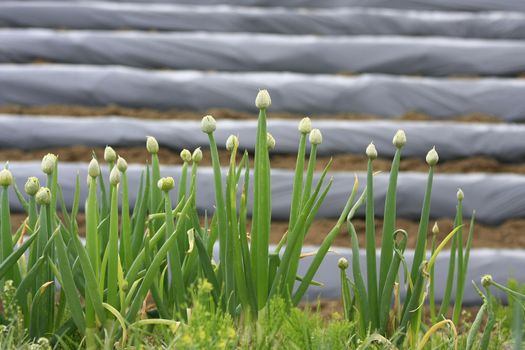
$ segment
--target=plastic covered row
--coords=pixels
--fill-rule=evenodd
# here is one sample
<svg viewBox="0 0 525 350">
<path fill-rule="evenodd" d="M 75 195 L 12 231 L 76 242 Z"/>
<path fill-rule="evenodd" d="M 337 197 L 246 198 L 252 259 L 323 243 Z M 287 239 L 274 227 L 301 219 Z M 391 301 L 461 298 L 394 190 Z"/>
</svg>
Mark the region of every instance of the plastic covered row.
<svg viewBox="0 0 525 350">
<path fill-rule="evenodd" d="M 469 174 L 435 174 L 434 179 L 434 187 L 431 206 L 431 216 L 435 218 L 455 216 L 456 194 L 459 187 L 465 193 L 464 212 L 468 217 L 475 209 L 479 223 L 497 224 L 505 220 L 525 217 L 525 176 L 510 174 L 493 174 L 471 173 Z M 427 175 L 423 173 L 402 172 L 398 178 L 397 211 L 398 217 L 419 220 L 427 179 Z M 332 187 L 318 213 L 318 217 L 331 218 L 338 217 L 348 199 L 356 174 L 349 172 L 335 172 L 328 175 L 333 177 Z M 290 170 L 273 169 L 271 181 L 272 187 L 272 218 L 278 220 L 288 219 L 292 193 L 294 173 Z M 62 187 L 66 204 L 71 205 L 73 198 L 76 177 L 79 173 L 82 185 L 86 176 L 87 163 L 61 163 L 59 169 L 59 181 Z M 210 167 L 201 167 L 197 179 L 197 207 L 200 212 L 213 212 L 214 200 L 213 174 Z M 13 162 L 8 164 L 19 185 L 21 189 L 28 177 L 41 174 L 39 162 Z M 375 196 L 376 212 L 379 217 L 384 209 L 384 203 L 388 182 L 388 173 L 375 176 Z M 133 165 L 127 170 L 131 189 L 137 189 L 143 166 Z M 161 169 L 162 176 L 172 176 L 178 181 L 181 167 L 165 166 Z M 22 210 L 15 195 L 12 193 L 11 202 L 13 210 Z M 362 191 L 366 182 L 364 174 L 357 173 Z M 134 202 L 136 193 L 132 191 L 129 201 Z M 359 215 L 363 215 L 365 208 L 361 208 Z M 85 195 L 85 188 L 81 188 L 83 195 Z"/>
<path fill-rule="evenodd" d="M 0 27 L 27 27 L 110 30 L 129 29 L 173 31 L 253 32 L 258 33 L 336 35 L 389 35 L 463 37 L 501 39 L 525 39 L 525 14 L 512 12 L 452 12 L 410 11 L 394 9 L 362 8 L 314 9 L 307 11 L 295 8 L 252 8 L 241 6 L 194 6 L 167 4 L 96 2 L 76 2 L 5 1 L 0 3 Z"/>
<path fill-rule="evenodd" d="M 494 281 L 504 284 L 511 278 L 521 281 L 525 279 L 525 271 L 519 267 L 525 263 L 525 257 L 523 250 L 511 249 L 472 249 L 471 251 L 466 279 L 463 303 L 467 305 L 480 305 L 482 301 L 472 285 L 471 280 L 480 286 L 480 279 L 487 274 L 492 275 Z M 339 299 L 341 290 L 339 270 L 337 266 L 338 260 L 342 255 L 350 262 L 352 258 L 352 251 L 347 248 L 338 247 L 333 249 L 338 253 L 328 254 L 322 262 L 314 280 L 324 283 L 322 287 L 311 286 L 305 298 L 314 304 L 319 296 L 326 299 Z M 442 300 L 446 286 L 450 253 L 447 249 L 438 254 L 435 266 L 435 297 L 438 302 Z M 300 262 L 299 275 L 304 274 L 313 258 L 309 257 Z M 366 266 L 366 258 L 364 250 L 360 250 L 360 265 L 362 269 Z M 407 250 L 404 255 L 409 267 L 413 258 L 413 251 Z M 507 300 L 505 293 L 492 289 L 492 291 L 503 301 Z M 304 252 L 315 252 L 319 248 L 314 246 L 304 248 Z M 346 271 L 348 277 L 352 279 L 352 264 Z M 406 290 L 401 288 L 401 298 L 405 298 Z M 451 303 L 455 298 L 455 288 L 452 292 Z M 404 280 L 402 267 L 400 281 Z M 367 278 L 365 273 L 362 278 Z"/>
<path fill-rule="evenodd" d="M 57 104 L 95 106 L 103 106 L 114 104 L 127 107 L 164 109 L 175 108 L 183 110 L 204 111 L 211 108 L 226 108 L 234 110 L 254 112 L 254 98 L 260 88 L 268 88 L 273 99 L 270 110 L 308 115 L 346 113 L 375 115 L 390 118 L 412 111 L 423 113 L 438 119 L 474 113 L 496 116 L 506 121 L 525 121 L 525 79 L 496 78 L 464 79 L 451 79 L 373 75 L 346 76 L 310 75 L 291 73 L 229 73 L 182 71 L 152 71 L 122 67 L 79 66 L 71 65 L 20 65 L 0 64 L 0 104 L 40 105 Z"/>
<path fill-rule="evenodd" d="M 456 75 L 516 75 L 525 72 L 525 43 L 521 41 L 450 38 L 430 38 L 383 36 L 288 36 L 263 34 L 190 32 L 185 33 L 173 32 L 113 31 L 59 31 L 47 29 L 1 29 L 0 34 L 0 63 L 29 63 L 39 60 L 56 63 L 111 65 L 126 65 L 140 68 L 213 70 L 226 71 L 289 71 L 307 73 L 372 73 L 443 76 Z"/>
<path fill-rule="evenodd" d="M 241 6 L 282 7 L 328 8 L 333 7 L 354 7 L 377 8 L 411 9 L 432 10 L 459 11 L 518 11 L 525 12 L 525 3 L 520 0 L 508 0 L 504 1 L 492 0 L 465 0 L 461 1 L 453 0 L 398 0 L 394 1 L 388 0 L 110 0 L 111 2 L 120 3 L 157 3 L 180 4 L 203 5 L 216 5 L 225 4 Z M 83 2 L 86 0 L 61 0 L 65 3 Z M 37 0 L 44 2 L 50 1 L 48 0 Z"/>
<path fill-rule="evenodd" d="M 398 129 L 403 129 L 408 137 L 408 142 L 403 151 L 403 156 L 423 158 L 431 147 L 436 146 L 442 160 L 465 158 L 475 156 L 487 156 L 507 162 L 518 162 L 525 158 L 525 125 L 438 122 L 334 120 L 320 120 L 313 118 L 313 126 L 322 130 L 323 142 L 318 149 L 319 155 L 331 155 L 337 153 L 363 154 L 366 147 L 370 142 L 374 143 L 381 157 L 392 157 L 395 149 L 392 145 L 392 137 Z M 145 120 L 126 117 L 69 117 L 10 115 L 0 115 L 0 148 L 33 149 L 82 145 L 93 147 L 111 145 L 118 147 L 142 146 L 147 135 L 155 136 L 161 145 L 176 150 L 191 149 L 208 146 L 208 136 L 201 131 L 199 120 Z M 254 150 L 257 125 L 257 120 L 237 120 L 219 119 L 215 136 L 219 146 L 224 148 L 225 142 L 229 135 L 240 135 L 240 149 Z M 299 139 L 298 120 L 287 120 L 273 119 L 269 112 L 268 129 L 277 141 L 276 146 L 273 152 L 287 154 L 296 152 Z"/>
</svg>

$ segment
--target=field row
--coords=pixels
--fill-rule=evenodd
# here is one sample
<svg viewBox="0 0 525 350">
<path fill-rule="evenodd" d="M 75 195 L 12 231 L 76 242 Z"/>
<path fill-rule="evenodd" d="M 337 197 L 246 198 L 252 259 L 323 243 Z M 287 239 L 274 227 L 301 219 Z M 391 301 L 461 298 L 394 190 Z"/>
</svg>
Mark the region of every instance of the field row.
<svg viewBox="0 0 525 350">
<path fill-rule="evenodd" d="M 363 155 L 366 146 L 373 141 L 381 158 L 391 158 L 396 148 L 392 147 L 392 137 L 398 129 L 404 129 L 410 140 L 402 152 L 405 157 L 417 157 L 423 159 L 429 149 L 435 146 L 439 152 L 440 160 L 449 160 L 479 156 L 490 157 L 501 161 L 518 163 L 525 158 L 525 148 L 522 143 L 525 138 L 525 125 L 470 123 L 394 121 L 356 121 L 314 120 L 314 126 L 322 131 L 323 143 L 316 153 L 321 156 L 326 156 L 347 153 Z M 208 136 L 201 131 L 201 122 L 194 120 L 146 120 L 123 117 L 112 117 L 36 116 L 0 114 L 0 147 L 33 150 L 41 148 L 64 147 L 79 145 L 90 147 L 102 147 L 109 144 L 119 147 L 143 146 L 146 135 L 154 135 L 161 145 L 174 150 L 191 149 L 208 146 Z M 243 120 L 219 119 L 219 127 L 216 132 L 216 138 L 220 148 L 224 149 L 227 138 L 231 135 L 240 135 L 240 150 L 246 149 L 252 153 L 255 148 L 257 120 Z M 278 142 L 272 153 L 283 154 L 292 154 L 296 152 L 300 134 L 297 129 L 297 121 L 269 119 L 267 128 Z"/>
<path fill-rule="evenodd" d="M 510 174 L 493 174 L 474 173 L 470 174 L 437 174 L 434 178 L 434 188 L 431 217 L 453 217 L 455 212 L 456 194 L 458 187 L 466 194 L 464 202 L 464 213 L 469 216 L 475 209 L 479 223 L 496 224 L 509 219 L 522 217 L 525 210 L 525 176 Z M 399 176 L 398 199 L 399 205 L 397 211 L 399 217 L 410 219 L 419 219 L 421 209 L 420 204 L 424 196 L 427 175 L 423 173 L 402 172 Z M 273 169 L 271 179 L 273 200 L 272 202 L 272 219 L 280 220 L 288 218 L 292 193 L 294 173 L 289 170 Z M 351 172 L 335 172 L 332 187 L 318 213 L 318 218 L 332 218 L 337 216 L 345 205 L 351 183 L 356 175 Z M 206 212 L 211 213 L 214 209 L 214 192 L 212 168 L 202 167 L 197 178 L 198 191 L 197 196 L 197 209 L 202 213 Z M 63 188 L 66 207 L 72 203 L 76 176 L 80 173 L 80 179 L 84 180 L 87 167 L 86 163 L 63 163 L 59 170 L 59 179 Z M 10 162 L 9 166 L 18 181 L 18 187 L 23 188 L 25 182 L 29 176 L 38 176 L 40 169 L 40 162 Z M 381 173 L 375 177 L 375 201 L 378 218 L 382 215 L 388 180 L 388 174 Z M 135 164 L 128 169 L 130 189 L 137 189 L 141 168 Z M 162 166 L 163 174 L 173 176 L 177 182 L 180 174 L 180 166 Z M 23 209 L 13 193 L 11 200 L 11 208 L 16 211 Z M 364 173 L 356 173 L 360 180 L 361 190 L 364 186 Z M 135 201 L 134 193 L 130 193 L 131 204 Z M 363 207 L 358 213 L 359 218 L 364 215 Z"/>
<path fill-rule="evenodd" d="M 327 8 L 352 7 L 375 8 L 387 8 L 411 10 L 433 10 L 456 11 L 518 11 L 525 12 L 525 4 L 520 0 L 510 0 L 503 2 L 495 0 L 471 0 L 464 2 L 459 2 L 455 0 L 400 0 L 395 2 L 388 0 L 287 0 L 283 1 L 277 0 L 176 0 L 180 4 L 205 5 L 212 5 L 223 4 L 249 6 L 300 8 Z M 117 4 L 126 3 L 173 3 L 173 0 L 111 0 L 109 1 Z M 75 3 L 85 2 L 82 0 L 69 0 Z M 45 3 L 50 0 L 36 0 Z"/>
<path fill-rule="evenodd" d="M 134 31 L 58 31 L 46 29 L 0 29 L 0 63 L 30 63 L 37 60 L 56 63 L 111 65 L 123 65 L 141 68 L 213 70 L 243 72 L 256 71 L 286 71 L 306 73 L 372 73 L 438 76 L 463 75 L 518 75 L 525 72 L 525 63 L 520 58 L 525 55 L 525 45 L 522 41 L 440 38 L 356 36 L 328 37 L 232 33 L 179 33 L 175 32 L 161 33 Z"/>
<path fill-rule="evenodd" d="M 408 112 L 420 112 L 440 119 L 475 113 L 480 113 L 500 118 L 506 121 L 525 121 L 525 79 L 486 78 L 482 79 L 449 79 L 371 75 L 348 76 L 310 75 L 291 73 L 223 73 L 188 71 L 155 71 L 113 66 L 53 65 L 23 65 L 1 64 L 0 69 L 0 104 L 36 105 L 61 104 L 92 106 L 105 106 L 114 104 L 126 107 L 163 109 L 176 108 L 183 110 L 202 111 L 211 108 L 225 108 L 242 111 L 253 111 L 253 95 L 261 88 L 268 88 L 272 93 L 272 111 L 298 113 L 305 115 L 347 113 L 375 115 L 385 117 L 395 117 Z"/>
<path fill-rule="evenodd" d="M 9 27 L 25 27 L 110 30 L 123 29 L 174 31 L 203 31 L 290 34 L 345 35 L 389 35 L 463 37 L 497 39 L 525 39 L 525 14 L 513 12 L 491 12 L 487 13 L 418 11 L 409 11 L 396 9 L 358 8 L 311 9 L 307 11 L 296 8 L 253 8 L 222 5 L 214 6 L 196 6 L 165 4 L 97 2 L 29 1 L 5 1 L 0 4 L 0 26 Z"/>
<path fill-rule="evenodd" d="M 480 277 L 489 273 L 495 280 L 506 281 L 511 277 L 521 281 L 525 280 L 525 272 L 518 266 L 523 266 L 525 259 L 522 251 L 509 249 L 494 250 L 490 249 L 473 249 L 470 253 L 470 261 L 466 281 L 478 281 Z M 333 272 L 340 257 L 344 256 L 350 261 L 352 257 L 351 249 L 338 247 L 336 250 L 337 254 L 328 254 L 323 261 L 315 278 L 324 285 L 321 287 L 311 286 L 305 299 L 312 301 L 319 296 L 328 299 L 336 299 L 341 296 L 339 275 Z M 443 251 L 437 258 L 435 270 L 436 281 L 444 281 L 436 284 L 436 299 L 442 301 L 449 262 L 449 251 Z M 465 293 L 463 301 L 464 305 L 479 305 L 479 295 L 470 283 L 466 283 L 465 288 Z M 406 250 L 404 256 L 409 267 L 412 263 L 413 251 Z M 310 257 L 300 264 L 299 274 L 305 273 L 305 266 L 312 261 Z M 365 250 L 360 250 L 360 266 L 366 266 Z M 317 247 L 305 246 L 304 251 L 315 251 Z M 506 300 L 506 296 L 502 293 L 496 293 L 501 300 Z M 400 273 L 400 281 L 405 277 L 401 268 Z M 406 291 L 402 289 L 400 298 L 404 298 Z M 348 275 L 352 274 L 350 265 Z M 452 295 L 456 295 L 454 289 Z"/>
</svg>

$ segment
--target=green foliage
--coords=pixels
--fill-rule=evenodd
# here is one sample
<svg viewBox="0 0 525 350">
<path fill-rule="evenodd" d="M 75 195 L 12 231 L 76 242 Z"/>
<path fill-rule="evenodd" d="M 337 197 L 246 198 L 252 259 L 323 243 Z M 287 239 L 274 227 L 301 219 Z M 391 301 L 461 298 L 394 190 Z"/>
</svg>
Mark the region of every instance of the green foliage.
<svg viewBox="0 0 525 350">
<path fill-rule="evenodd" d="M 366 151 L 368 158 L 366 197 L 366 269 L 362 268 L 360 262 L 358 241 L 351 215 L 346 220 L 352 248 L 352 268 L 353 278 L 349 281 L 344 271 L 348 265 L 347 261 L 340 262 L 343 306 L 345 318 L 358 323 L 358 338 L 364 342 L 373 335 L 384 341 L 390 341 L 390 346 L 407 346 L 413 348 L 421 347 L 440 329 L 452 326 L 451 331 L 455 332 L 455 327 L 459 324 L 465 281 L 474 226 L 473 214 L 466 243 L 462 234 L 463 226 L 463 215 L 462 202 L 464 195 L 460 189 L 457 194 L 458 202 L 454 228 L 441 243 L 437 243 L 434 236 L 430 258 L 427 257 L 427 237 L 429 233 L 430 206 L 434 171 L 439 158 L 435 148 L 431 149 L 426 157 L 429 168 L 427 183 L 422 206 L 413 259 L 411 268 L 406 262 L 405 253 L 409 233 L 401 228 L 396 227 L 396 209 L 397 183 L 402 149 L 406 143 L 406 137 L 403 131 L 399 130 L 394 137 L 393 143 L 396 150 L 392 164 L 384 207 L 384 220 L 380 252 L 379 277 L 376 272 L 376 264 L 377 256 L 375 242 L 374 178 L 373 161 L 378 155 L 374 145 L 370 144 Z M 448 241 L 452 241 L 445 294 L 439 311 L 436 315 L 434 285 L 434 264 L 438 255 Z M 450 302 L 452 288 L 455 278 L 456 296 L 452 320 L 444 322 Z M 423 319 L 428 294 L 430 298 L 431 325 L 426 325 Z M 401 303 L 400 294 L 403 289 L 407 295 Z M 405 276 L 404 282 L 399 276 L 402 271 Z M 365 273 L 367 283 L 366 288 L 363 276 Z M 356 207 L 362 204 L 357 200 Z"/>
</svg>

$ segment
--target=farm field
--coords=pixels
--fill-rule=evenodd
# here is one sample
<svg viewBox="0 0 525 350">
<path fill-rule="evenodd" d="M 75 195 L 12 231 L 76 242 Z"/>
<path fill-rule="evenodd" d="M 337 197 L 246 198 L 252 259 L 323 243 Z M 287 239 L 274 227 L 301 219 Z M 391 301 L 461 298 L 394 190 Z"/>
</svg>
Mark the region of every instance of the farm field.
<svg viewBox="0 0 525 350">
<path fill-rule="evenodd" d="M 209 0 L 99 1 L 30 0 L 0 2 L 0 347 L 8 349 L 280 349 L 523 349 L 525 293 L 525 197 L 525 6 L 518 1 L 431 1 L 249 0 Z"/>
</svg>

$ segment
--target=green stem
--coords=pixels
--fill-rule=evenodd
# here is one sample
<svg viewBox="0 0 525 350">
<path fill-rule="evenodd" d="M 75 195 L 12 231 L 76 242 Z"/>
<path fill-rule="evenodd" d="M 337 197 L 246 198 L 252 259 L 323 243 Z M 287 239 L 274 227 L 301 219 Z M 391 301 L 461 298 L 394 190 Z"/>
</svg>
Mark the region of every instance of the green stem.
<svg viewBox="0 0 525 350">
<path fill-rule="evenodd" d="M 38 218 L 36 201 L 34 196 L 30 196 L 29 200 L 28 213 L 28 225 L 31 230 L 31 232 L 35 232 L 36 225 Z M 28 271 L 35 265 L 37 258 L 35 250 L 37 245 L 31 245 L 29 253 L 28 267 Z"/>
<path fill-rule="evenodd" d="M 299 214 L 300 205 L 303 182 L 304 162 L 305 158 L 306 138 L 307 134 L 301 133 L 298 150 L 295 170 L 293 191 L 292 196 L 292 200 L 290 212 L 290 216 L 288 230 L 289 232 L 295 225 L 296 221 Z"/>
<path fill-rule="evenodd" d="M 465 279 L 464 256 L 463 251 L 464 251 L 463 242 L 463 230 L 461 227 L 458 231 L 456 236 L 458 253 L 457 258 L 457 272 L 456 293 L 455 304 L 454 304 L 452 320 L 456 326 L 459 326 L 460 316 L 462 305 L 463 296 Z M 458 222 L 457 226 L 462 226 L 463 222 L 463 218 L 462 201 L 459 201 L 458 206 Z"/>
<path fill-rule="evenodd" d="M 175 298 L 175 308 L 178 312 L 184 310 L 185 300 L 185 288 L 182 271 L 181 261 L 181 257 L 178 245 L 177 244 L 173 244 L 168 251 L 168 258 L 172 281 L 171 289 Z M 171 198 L 169 192 L 165 191 L 164 195 L 166 232 L 166 240 L 171 239 L 169 238 L 175 234 L 174 218 L 173 218 Z"/>
<path fill-rule="evenodd" d="M 377 287 L 377 271 L 376 262 L 377 258 L 376 254 L 375 235 L 375 215 L 374 208 L 373 171 L 373 163 L 372 159 L 369 159 L 367 169 L 367 180 L 366 203 L 366 215 L 365 219 L 366 233 L 366 245 L 367 279 L 368 290 L 371 319 L 373 329 L 377 329 L 379 325 L 379 317 Z"/>
<path fill-rule="evenodd" d="M 259 309 L 263 308 L 267 301 L 269 290 L 269 253 L 268 249 L 271 218 L 271 197 L 269 156 L 267 142 L 267 132 L 266 109 L 260 109 L 259 113 L 255 154 L 254 179 L 254 196 L 252 220 L 252 239 L 251 243 L 252 263 L 252 267 L 256 281 L 257 304 Z"/>
<path fill-rule="evenodd" d="M 111 195 L 110 214 L 110 227 L 108 247 L 107 280 L 107 303 L 113 307 L 118 308 L 118 296 L 117 292 L 118 270 L 118 262 L 119 258 L 118 253 L 118 228 L 119 224 L 118 219 L 118 185 L 112 186 L 110 191 Z M 113 315 L 108 311 L 108 319 L 114 319 Z"/>
<path fill-rule="evenodd" d="M 11 227 L 10 214 L 9 200 L 8 191 L 8 186 L 2 186 L 2 196 L 1 219 L 0 223 L 1 231 L 1 239 L 2 245 L 0 262 L 3 262 L 13 251 L 13 247 Z M 14 266 L 6 275 L 5 280 L 14 280 Z M 15 285 L 19 285 L 18 284 L 15 280 Z"/>
<path fill-rule="evenodd" d="M 96 178 L 89 177 L 89 185 L 87 203 L 85 212 L 86 218 L 86 248 L 96 279 L 98 279 L 100 264 L 100 258 L 98 238 L 98 232 L 97 228 L 98 224 L 97 215 L 98 206 L 97 201 L 97 183 Z M 95 336 L 96 330 L 96 316 L 94 307 L 88 299 L 85 306 L 86 312 L 86 340 L 88 347 L 92 345 L 95 350 L 96 339 L 89 339 Z"/>
<path fill-rule="evenodd" d="M 312 144 L 310 152 L 305 183 L 303 192 L 302 203 L 301 207 L 304 207 L 310 196 L 313 180 L 313 176 L 315 168 L 316 162 L 317 150 L 318 144 Z"/>
<path fill-rule="evenodd" d="M 237 214 L 236 191 L 236 182 L 235 171 L 237 146 L 235 146 L 231 152 L 230 167 L 227 179 L 227 198 L 229 211 L 228 216 L 229 225 L 228 246 L 229 250 L 231 249 L 233 255 L 232 260 L 233 268 L 235 276 L 235 286 L 241 305 L 246 316 L 250 319 L 250 306 L 248 294 L 248 287 L 243 268 L 243 256 L 241 250 L 241 243 L 239 235 L 239 230 Z"/>
<path fill-rule="evenodd" d="M 230 265 L 230 259 L 227 255 L 227 221 L 226 212 L 222 182 L 222 176 L 219 159 L 217 145 L 213 133 L 208 133 L 214 177 L 215 195 L 215 209 L 218 222 L 219 250 L 219 259 L 220 263 L 219 268 L 219 275 L 223 277 L 224 288 L 226 299 L 233 293 L 233 272 Z"/>
<path fill-rule="evenodd" d="M 126 172 L 121 172 L 122 192 L 121 219 L 121 242 L 120 253 L 123 264 L 124 271 L 127 271 L 130 267 L 133 260 L 132 256 L 131 233 L 131 223 L 130 218 L 129 199 L 128 180 Z"/>
<path fill-rule="evenodd" d="M 392 164 L 391 169 L 389 183 L 386 196 L 384 214 L 384 218 L 382 238 L 379 284 L 379 292 L 383 291 L 389 268 L 392 261 L 394 244 L 393 239 L 393 234 L 395 230 L 396 218 L 396 201 L 397 181 L 400 161 L 401 153 L 401 148 L 397 148 L 395 154 Z"/>
</svg>

